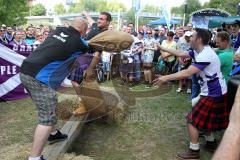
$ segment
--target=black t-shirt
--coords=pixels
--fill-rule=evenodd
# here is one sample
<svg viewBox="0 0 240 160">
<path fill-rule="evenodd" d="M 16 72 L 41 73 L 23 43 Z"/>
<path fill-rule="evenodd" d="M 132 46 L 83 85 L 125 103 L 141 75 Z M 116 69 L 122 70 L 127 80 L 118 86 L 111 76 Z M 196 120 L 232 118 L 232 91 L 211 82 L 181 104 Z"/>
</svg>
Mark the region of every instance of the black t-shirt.
<svg viewBox="0 0 240 160">
<path fill-rule="evenodd" d="M 102 30 L 101 30 L 97 27 L 97 23 L 93 23 L 91 27 L 91 28 L 90 32 L 88 32 L 85 39 L 88 40 L 89 40 L 100 33 L 105 31 L 108 29 Z"/>
<path fill-rule="evenodd" d="M 20 69 L 20 72 L 29 75 L 55 89 L 59 86 L 64 79 L 70 72 L 77 56 L 86 52 L 88 48 L 86 43 L 81 37 L 80 33 L 71 26 L 69 28 L 63 27 L 58 27 L 55 31 L 51 33 L 45 41 L 29 56 L 24 60 Z"/>
</svg>

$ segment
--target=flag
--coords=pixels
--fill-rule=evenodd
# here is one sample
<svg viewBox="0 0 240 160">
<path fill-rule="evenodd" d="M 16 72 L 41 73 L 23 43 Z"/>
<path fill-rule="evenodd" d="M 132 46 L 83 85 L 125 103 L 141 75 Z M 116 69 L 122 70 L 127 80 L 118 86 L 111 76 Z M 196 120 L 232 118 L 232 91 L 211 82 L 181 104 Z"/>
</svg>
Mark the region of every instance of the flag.
<svg viewBox="0 0 240 160">
<path fill-rule="evenodd" d="M 171 25 L 170 20 L 171 22 L 171 14 L 170 7 L 167 3 L 167 1 L 163 1 L 162 8 L 164 17 L 168 28 L 170 30 Z"/>
<path fill-rule="evenodd" d="M 19 73 L 20 67 L 23 61 L 37 46 L 23 45 L 6 45 L 0 44 L 0 99 L 3 100 L 9 101 L 27 97 L 28 96 L 27 92 L 22 85 L 19 77 Z"/>
</svg>

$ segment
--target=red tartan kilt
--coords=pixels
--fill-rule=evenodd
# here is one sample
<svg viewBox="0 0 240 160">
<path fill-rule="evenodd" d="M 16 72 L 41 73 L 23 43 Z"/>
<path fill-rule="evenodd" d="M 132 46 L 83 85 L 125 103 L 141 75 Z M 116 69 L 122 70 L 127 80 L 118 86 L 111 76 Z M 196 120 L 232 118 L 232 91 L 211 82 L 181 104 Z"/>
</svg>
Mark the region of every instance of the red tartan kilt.
<svg viewBox="0 0 240 160">
<path fill-rule="evenodd" d="M 187 122 L 190 123 L 199 130 L 206 131 L 216 131 L 221 130 L 227 128 L 229 121 L 229 117 L 231 108 L 228 107 L 227 102 L 227 94 L 224 95 L 220 97 L 214 97 L 202 96 L 197 104 L 193 107 L 191 112 L 187 114 Z"/>
</svg>

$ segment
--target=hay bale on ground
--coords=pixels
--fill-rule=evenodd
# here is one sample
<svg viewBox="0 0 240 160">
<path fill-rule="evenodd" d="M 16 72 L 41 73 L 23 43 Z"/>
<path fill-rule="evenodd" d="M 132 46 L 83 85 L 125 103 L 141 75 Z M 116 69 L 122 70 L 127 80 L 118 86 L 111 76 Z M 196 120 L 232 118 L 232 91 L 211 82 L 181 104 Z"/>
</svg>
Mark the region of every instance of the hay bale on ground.
<svg viewBox="0 0 240 160">
<path fill-rule="evenodd" d="M 67 120 L 72 116 L 72 112 L 79 106 L 81 101 L 79 100 L 81 100 L 79 96 L 75 95 L 67 94 L 59 94 L 58 99 L 57 111 L 57 115 L 59 119 L 66 120 Z"/>
<path fill-rule="evenodd" d="M 88 121 L 92 121 L 98 120 L 96 121 L 102 122 L 100 121 L 111 123 L 115 122 L 119 123 L 123 121 L 127 113 L 128 108 L 118 95 L 113 91 L 115 90 L 103 89 L 104 88 L 99 89 L 82 87 L 83 88 L 79 88 L 77 92 L 78 92 L 79 96 L 77 95 L 64 94 L 60 94 L 58 102 L 59 102 L 58 109 L 58 114 L 59 118 L 66 120 L 67 120 L 74 114 L 72 114 L 75 109 L 83 103 L 86 108 L 87 112 L 89 113 L 88 117 Z M 79 101 L 79 97 L 81 97 L 81 102 Z"/>
</svg>

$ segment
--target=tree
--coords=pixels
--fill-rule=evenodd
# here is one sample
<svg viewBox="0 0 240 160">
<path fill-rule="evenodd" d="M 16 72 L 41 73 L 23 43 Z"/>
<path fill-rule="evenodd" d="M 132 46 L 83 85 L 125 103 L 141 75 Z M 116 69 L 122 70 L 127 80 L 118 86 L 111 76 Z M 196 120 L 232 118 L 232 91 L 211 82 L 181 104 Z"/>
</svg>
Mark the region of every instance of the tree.
<svg viewBox="0 0 240 160">
<path fill-rule="evenodd" d="M 45 7 L 41 4 L 37 4 L 33 6 L 30 10 L 30 15 L 33 16 L 42 16 L 46 15 L 46 11 Z"/>
<path fill-rule="evenodd" d="M 224 10 L 228 12 L 233 15 L 236 15 L 237 11 L 237 7 L 239 2 L 239 0 L 230 0 L 232 1 L 226 0 L 210 0 L 207 6 L 210 8 L 214 8 Z"/>
<path fill-rule="evenodd" d="M 124 4 L 116 0 L 109 1 L 105 0 L 78 0 L 77 3 L 74 4 L 70 6 L 69 12 L 74 13 L 79 13 L 83 11 L 84 10 L 88 11 L 92 11 L 103 12 L 101 11 L 113 12 L 122 11 L 120 12 L 126 11 L 126 8 Z"/>
<path fill-rule="evenodd" d="M 56 4 L 54 7 L 54 11 L 57 15 L 66 13 L 66 9 L 64 7 L 62 3 L 58 3 L 60 4 Z"/>
<path fill-rule="evenodd" d="M 150 5 L 149 4 L 145 5 L 141 11 L 142 12 L 146 12 L 157 13 L 161 13 L 162 11 L 163 10 L 159 7 L 154 5 Z"/>
<path fill-rule="evenodd" d="M 124 4 L 120 2 L 119 2 L 116 0 L 111 0 L 113 1 L 108 1 L 107 4 L 106 10 L 102 10 L 104 11 L 115 12 L 119 11 L 122 12 L 126 11 L 126 8 Z M 105 1 L 107 0 L 102 0 Z"/>
<path fill-rule="evenodd" d="M 182 6 L 177 7 L 173 7 L 171 11 L 172 14 L 177 14 L 183 16 L 184 12 L 184 11 L 185 4 L 187 5 L 186 16 L 186 21 L 184 22 L 188 22 L 189 20 L 189 18 L 190 14 L 200 9 L 202 9 L 202 6 L 200 2 L 198 1 L 200 0 L 185 0 L 185 3 L 181 5 Z"/>
<path fill-rule="evenodd" d="M 135 15 L 136 13 L 134 9 L 130 9 L 126 14 L 126 17 L 127 23 L 135 23 Z"/>
<path fill-rule="evenodd" d="M 26 0 L 10 0 L 12 1 L 6 0 L 0 0 L 0 23 L 2 24 L 11 25 L 15 24 L 20 25 L 25 23 L 26 21 L 26 19 L 24 17 L 28 15 L 29 8 Z"/>
<path fill-rule="evenodd" d="M 84 7 L 81 3 L 73 3 L 75 4 L 71 5 L 68 12 L 71 13 L 79 13 L 83 11 L 84 10 L 83 6 Z"/>
</svg>

